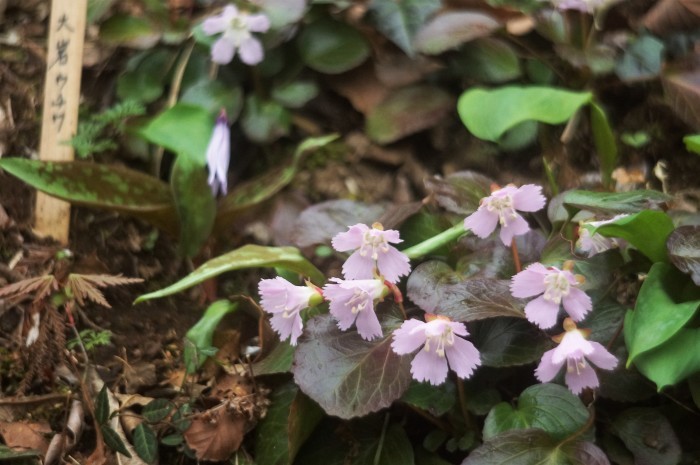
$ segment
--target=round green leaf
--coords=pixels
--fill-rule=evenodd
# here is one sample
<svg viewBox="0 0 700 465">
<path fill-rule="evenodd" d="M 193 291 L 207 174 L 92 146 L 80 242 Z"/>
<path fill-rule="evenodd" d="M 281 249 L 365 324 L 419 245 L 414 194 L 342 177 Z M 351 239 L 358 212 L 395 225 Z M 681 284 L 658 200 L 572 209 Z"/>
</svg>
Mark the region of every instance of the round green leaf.
<svg viewBox="0 0 700 465">
<path fill-rule="evenodd" d="M 316 83 L 312 81 L 296 81 L 286 84 L 273 87 L 272 92 L 272 98 L 285 107 L 294 109 L 303 107 L 308 102 L 318 95 L 319 89 Z"/>
<path fill-rule="evenodd" d="M 491 38 L 481 38 L 471 42 L 464 47 L 453 66 L 457 66 L 460 71 L 467 76 L 478 81 L 488 83 L 503 83 L 517 78 L 521 76 L 520 62 L 518 56 L 513 48 L 502 40 Z"/>
<path fill-rule="evenodd" d="M 302 59 L 306 65 L 317 71 L 329 74 L 338 74 L 349 70 L 361 64 L 369 55 L 369 47 L 365 39 L 357 30 L 346 24 L 328 19 L 322 19 L 307 26 L 298 37 L 298 46 Z"/>
<path fill-rule="evenodd" d="M 287 109 L 275 101 L 264 101 L 254 95 L 250 95 L 246 100 L 241 122 L 244 131 L 251 140 L 258 143 L 269 143 L 274 141 L 279 138 L 288 134 L 291 122 L 291 115 Z"/>
<path fill-rule="evenodd" d="M 424 24 L 428 17 L 441 7 L 441 2 L 437 0 L 373 0 L 369 6 L 371 18 L 377 29 L 404 51 L 409 56 L 414 56 L 414 51 L 412 42 L 415 35 Z"/>
<path fill-rule="evenodd" d="M 428 383 L 412 381 L 408 389 L 401 398 L 402 401 L 429 412 L 434 416 L 438 417 L 448 412 L 455 405 L 456 399 L 456 387 L 449 378 L 446 382 L 438 386 L 434 386 Z"/>
<path fill-rule="evenodd" d="M 120 45 L 140 49 L 148 49 L 154 46 L 159 40 L 162 34 L 158 27 L 147 18 L 126 14 L 116 14 L 111 16 L 100 25 L 100 39 L 113 45 Z"/>
<path fill-rule="evenodd" d="M 603 225 L 591 230 L 591 234 L 597 233 L 607 237 L 612 237 L 624 239 L 654 262 L 668 261 L 666 242 L 674 227 L 673 222 L 667 214 L 660 211 L 645 210 L 638 213 L 621 218 L 611 223 Z"/>
<path fill-rule="evenodd" d="M 212 81 L 207 79 L 198 82 L 187 88 L 180 98 L 181 103 L 194 105 L 202 107 L 206 109 L 213 114 L 217 115 L 223 107 L 226 111 L 229 123 L 236 120 L 243 106 L 243 92 L 240 86 L 230 85 L 225 85 L 219 81 Z"/>
<path fill-rule="evenodd" d="M 658 390 L 678 383 L 692 374 L 700 372 L 700 329 L 682 329 L 667 341 L 653 349 L 645 352 L 636 357 L 634 362 L 641 373 L 656 384 Z"/>
</svg>

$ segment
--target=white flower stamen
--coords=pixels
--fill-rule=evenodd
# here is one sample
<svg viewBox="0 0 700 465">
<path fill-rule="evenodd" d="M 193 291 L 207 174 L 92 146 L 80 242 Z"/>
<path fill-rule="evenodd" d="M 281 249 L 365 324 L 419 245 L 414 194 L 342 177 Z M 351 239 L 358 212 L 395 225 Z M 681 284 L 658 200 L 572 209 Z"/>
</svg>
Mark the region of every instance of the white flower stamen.
<svg viewBox="0 0 700 465">
<path fill-rule="evenodd" d="M 454 345 L 455 337 L 452 328 L 449 326 L 445 326 L 442 334 L 438 335 L 426 335 L 426 340 L 424 348 L 427 351 L 431 352 L 430 345 L 433 340 L 436 344 L 435 353 L 440 357 L 445 357 L 445 349 Z"/>
<path fill-rule="evenodd" d="M 565 274 L 559 270 L 559 272 L 548 274 L 544 279 L 545 288 L 544 299 L 557 304 L 561 303 L 563 297 L 569 296 L 571 285 Z"/>
<path fill-rule="evenodd" d="M 376 234 L 374 229 L 370 229 L 363 234 L 363 242 L 360 248 L 360 255 L 365 257 L 369 254 L 373 260 L 378 260 L 379 253 L 387 253 L 390 247 L 383 234 Z"/>
<path fill-rule="evenodd" d="M 499 218 L 499 222 L 502 227 L 507 226 L 509 219 L 511 220 L 517 218 L 518 216 L 513 206 L 513 196 L 509 194 L 488 199 L 486 207 L 489 211 L 498 213 Z"/>
<path fill-rule="evenodd" d="M 368 294 L 361 289 L 355 288 L 353 295 L 345 304 L 347 306 L 351 306 L 351 311 L 353 314 L 357 314 L 367 308 L 367 300 Z"/>
</svg>

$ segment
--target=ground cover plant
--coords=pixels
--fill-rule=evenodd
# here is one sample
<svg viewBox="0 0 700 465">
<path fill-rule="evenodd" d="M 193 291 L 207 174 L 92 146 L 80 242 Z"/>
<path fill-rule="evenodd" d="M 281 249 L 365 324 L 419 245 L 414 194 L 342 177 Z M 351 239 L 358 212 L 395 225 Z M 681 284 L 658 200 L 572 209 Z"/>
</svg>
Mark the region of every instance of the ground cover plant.
<svg viewBox="0 0 700 465">
<path fill-rule="evenodd" d="M 35 43 L 45 32 L 41 3 L 6 6 L 2 40 L 8 44 L 0 126 L 7 135 L 0 160 L 0 325 L 7 334 L 0 339 L 0 459 L 16 463 L 168 463 L 420 465 L 549 464 L 692 464 L 700 458 L 696 437 L 700 407 L 700 249 L 697 42 L 700 8 L 693 1 L 555 0 L 379 0 L 357 1 L 257 0 L 233 2 L 133 0 L 89 3 L 81 122 L 71 143 L 79 159 L 69 162 L 42 161 L 32 156 L 37 96 L 22 80 L 45 65 Z M 79 206 L 68 249 L 31 234 L 28 186 Z"/>
</svg>

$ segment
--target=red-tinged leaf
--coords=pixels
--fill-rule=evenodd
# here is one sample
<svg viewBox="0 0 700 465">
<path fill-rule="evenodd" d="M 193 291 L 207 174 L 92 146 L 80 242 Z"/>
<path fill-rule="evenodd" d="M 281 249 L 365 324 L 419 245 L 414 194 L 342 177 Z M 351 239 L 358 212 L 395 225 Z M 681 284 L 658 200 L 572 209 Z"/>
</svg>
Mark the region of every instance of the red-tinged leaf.
<svg viewBox="0 0 700 465">
<path fill-rule="evenodd" d="M 700 226 L 694 225 L 678 227 L 668 238 L 667 245 L 669 257 L 672 263 L 680 270 L 685 273 L 690 275 L 696 285 L 700 287 Z"/>
<path fill-rule="evenodd" d="M 86 275 L 71 273 L 68 277 L 67 286 L 80 305 L 84 305 L 85 300 L 89 300 L 111 309 L 111 307 L 104 297 L 102 293 L 98 288 L 123 285 L 143 282 L 142 278 L 128 278 L 119 276 L 107 275 Z"/>
<path fill-rule="evenodd" d="M 690 71 L 668 73 L 661 78 L 667 101 L 676 114 L 685 122 L 696 130 L 700 129 L 700 71 L 695 69 Z"/>
<path fill-rule="evenodd" d="M 661 36 L 671 33 L 675 33 L 679 31 L 692 29 L 700 25 L 700 1 L 696 0 L 661 0 L 651 9 L 647 13 L 643 19 L 643 25 L 656 35 Z"/>
<path fill-rule="evenodd" d="M 413 44 L 415 50 L 430 55 L 435 55 L 457 47 L 465 42 L 490 35 L 494 30 L 500 28 L 500 23 L 491 16 L 480 12 L 470 11 L 450 11 L 437 16 L 425 24 L 416 34 Z"/>
<path fill-rule="evenodd" d="M 345 199 L 322 202 L 312 206 L 303 211 L 295 223 L 292 239 L 293 243 L 299 247 L 306 247 L 319 244 L 329 243 L 336 234 L 347 231 L 348 227 L 358 223 L 371 224 L 377 221 L 386 210 L 381 205 L 372 205 Z"/>
<path fill-rule="evenodd" d="M 342 331 L 338 329 L 335 321 L 329 313 L 314 318 L 307 324 L 303 337 L 296 350 L 293 369 L 296 382 L 305 394 L 315 401 L 329 414 L 345 419 L 363 416 L 389 406 L 395 400 L 399 399 L 408 387 L 411 381 L 410 366 L 411 356 L 397 356 L 391 348 L 391 334 L 402 322 L 392 316 L 385 317 L 382 325 L 384 336 L 373 341 L 365 341 L 354 330 Z"/>
<path fill-rule="evenodd" d="M 36 291 L 34 298 L 35 302 L 41 300 L 49 294 L 52 290 L 54 291 L 58 289 L 58 283 L 53 275 L 47 275 L 43 276 L 30 278 L 13 283 L 0 288 L 0 297 L 18 297 L 24 295 L 28 295 Z"/>
<path fill-rule="evenodd" d="M 221 461 L 226 460 L 239 448 L 245 434 L 247 421 L 240 413 L 230 412 L 225 408 L 219 408 L 210 410 L 193 418 L 190 426 L 184 433 L 184 437 L 188 445 L 195 453 L 198 460 L 213 461 Z"/>
</svg>

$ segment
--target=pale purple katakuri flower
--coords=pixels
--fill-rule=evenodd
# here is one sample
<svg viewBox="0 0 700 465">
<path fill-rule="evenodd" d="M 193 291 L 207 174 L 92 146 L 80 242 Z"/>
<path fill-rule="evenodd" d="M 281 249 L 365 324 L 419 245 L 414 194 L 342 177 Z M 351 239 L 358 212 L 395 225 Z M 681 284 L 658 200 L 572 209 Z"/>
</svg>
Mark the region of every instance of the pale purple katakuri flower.
<svg viewBox="0 0 700 465">
<path fill-rule="evenodd" d="M 223 65 L 232 61 L 237 49 L 242 62 L 248 65 L 255 65 L 261 62 L 264 56 L 263 46 L 259 40 L 253 36 L 251 32 L 266 32 L 270 26 L 269 18 L 264 14 L 252 14 L 242 11 L 233 5 L 227 5 L 220 14 L 206 19 L 202 24 L 202 28 L 205 34 L 209 35 L 222 34 L 211 48 L 212 61 Z"/>
<path fill-rule="evenodd" d="M 586 13 L 593 13 L 607 2 L 609 0 L 551 0 L 554 7 L 560 10 L 577 10 Z"/>
<path fill-rule="evenodd" d="M 600 343 L 586 340 L 585 330 L 577 330 L 575 323 L 567 317 L 564 321 L 565 333 L 552 339 L 560 343 L 558 347 L 544 353 L 540 363 L 535 372 L 537 379 L 542 382 L 551 381 L 559 372 L 562 366 L 566 365 L 565 381 L 569 389 L 575 394 L 580 394 L 584 388 L 595 388 L 599 386 L 598 378 L 591 364 L 601 369 L 612 370 L 617 366 L 618 360 Z"/>
<path fill-rule="evenodd" d="M 400 328 L 394 331 L 393 335 L 392 350 L 399 355 L 409 354 L 422 347 L 411 363 L 411 373 L 416 381 L 427 381 L 433 385 L 439 385 L 445 381 L 448 371 L 448 365 L 461 379 L 466 379 L 471 376 L 475 368 L 481 364 L 479 352 L 472 343 L 458 336 L 467 336 L 468 332 L 464 324 L 459 322 L 453 322 L 448 317 L 426 314 L 426 323 L 416 319 L 405 320 Z"/>
<path fill-rule="evenodd" d="M 542 187 L 530 184 L 518 188 L 512 185 L 496 190 L 488 197 L 481 199 L 479 209 L 464 220 L 464 228 L 471 231 L 480 238 L 487 238 L 496 228 L 500 224 L 500 238 L 505 245 L 511 245 L 513 237 L 527 233 L 530 229 L 527 221 L 516 211 L 532 212 L 540 210 L 544 207 L 546 200 L 542 193 Z"/>
<path fill-rule="evenodd" d="M 302 334 L 303 323 L 300 313 L 303 309 L 320 304 L 323 300 L 323 296 L 318 288 L 307 282 L 307 286 L 297 286 L 280 277 L 272 279 L 262 279 L 259 284 L 259 293 L 261 297 L 260 305 L 267 312 L 272 314 L 270 321 L 271 326 L 279 335 L 281 340 L 291 339 L 291 345 L 296 345 L 298 337 Z"/>
<path fill-rule="evenodd" d="M 344 280 L 337 278 L 331 278 L 331 282 L 323 288 L 323 294 L 330 303 L 330 312 L 337 321 L 340 330 L 347 330 L 355 323 L 359 335 L 367 341 L 383 335 L 382 329 L 374 308 L 375 301 L 387 296 L 390 291 L 383 281 L 377 279 L 357 280 Z"/>
<path fill-rule="evenodd" d="M 214 196 L 220 191 L 222 195 L 227 195 L 227 178 L 230 156 L 230 134 L 226 112 L 222 110 L 217 119 L 207 148 L 206 157 L 209 172 L 208 183 Z"/>
<path fill-rule="evenodd" d="M 628 243 L 622 239 L 605 237 L 600 234 L 596 233 L 591 234 L 591 230 L 603 225 L 611 223 L 621 218 L 628 216 L 627 214 L 620 214 L 608 220 L 584 222 L 579 225 L 579 238 L 576 244 L 577 249 L 589 257 L 616 247 L 623 247 Z"/>
<path fill-rule="evenodd" d="M 555 325 L 561 304 L 573 321 L 581 321 L 592 308 L 592 302 L 589 296 L 577 286 L 585 280 L 582 275 L 575 275 L 569 270 L 573 267 L 573 262 L 567 262 L 562 270 L 552 266 L 546 267 L 540 263 L 534 263 L 519 273 L 512 277 L 510 289 L 513 296 L 519 298 L 524 298 L 539 295 L 536 299 L 529 302 L 525 308 L 525 313 L 528 320 L 543 329 L 549 328 Z"/>
<path fill-rule="evenodd" d="M 408 275 L 411 269 L 409 257 L 388 243 L 400 243 L 399 232 L 395 230 L 383 230 L 382 224 L 374 223 L 371 228 L 364 224 L 357 224 L 350 226 L 348 232 L 338 233 L 331 242 L 335 250 L 342 252 L 354 250 L 343 266 L 343 274 L 346 279 L 369 279 L 381 276 L 385 280 L 396 284 L 401 277 Z"/>
</svg>

